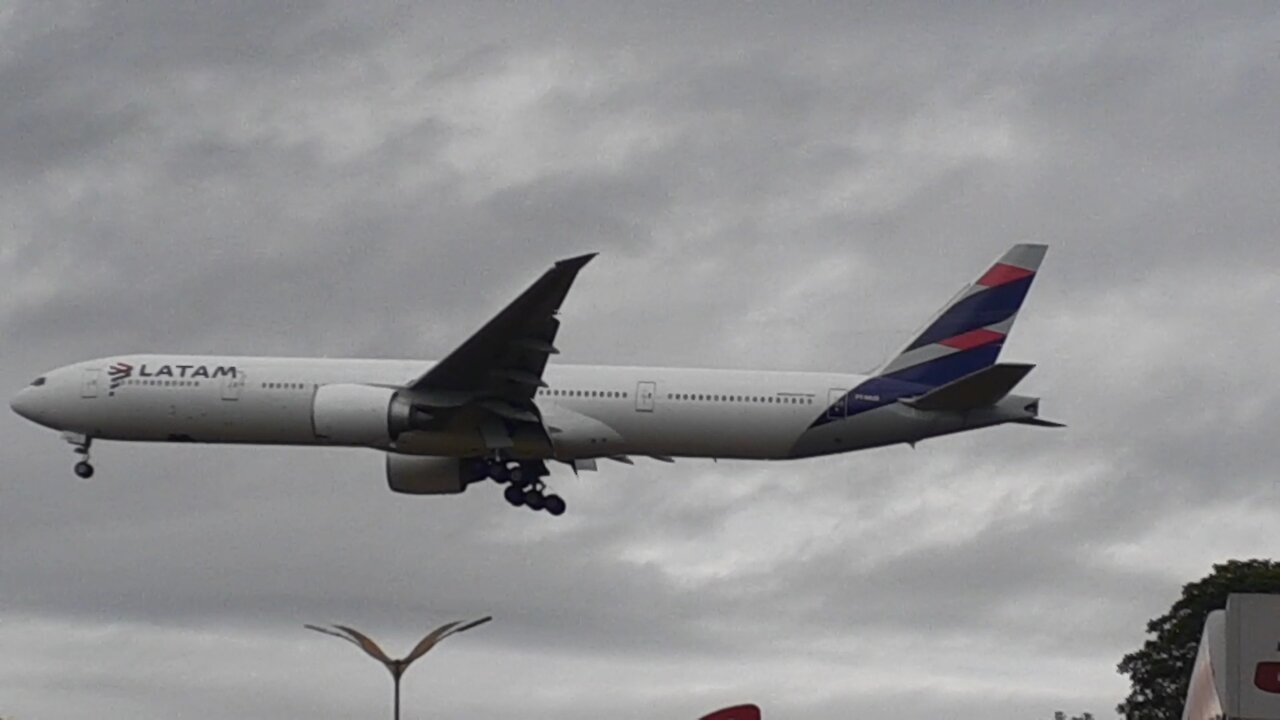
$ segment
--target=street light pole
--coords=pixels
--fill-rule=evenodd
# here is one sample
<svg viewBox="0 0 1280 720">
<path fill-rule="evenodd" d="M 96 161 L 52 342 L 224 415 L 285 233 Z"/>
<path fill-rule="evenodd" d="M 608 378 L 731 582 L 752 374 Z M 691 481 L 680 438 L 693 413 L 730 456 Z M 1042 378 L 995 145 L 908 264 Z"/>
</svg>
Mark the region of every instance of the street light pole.
<svg viewBox="0 0 1280 720">
<path fill-rule="evenodd" d="M 446 638 L 484 624 L 492 620 L 491 615 L 480 619 L 465 623 L 457 621 L 440 626 L 423 637 L 405 658 L 392 659 L 369 637 L 347 626 L 337 625 L 327 628 L 311 625 L 303 625 L 308 629 L 343 639 L 355 645 L 371 657 L 377 660 L 388 670 L 392 677 L 394 694 L 393 705 L 393 719 L 400 720 L 400 690 L 401 678 L 410 665 Z"/>
<path fill-rule="evenodd" d="M 394 691 L 394 712 L 393 716 L 394 720 L 400 720 L 400 674 L 393 675 Z"/>
</svg>

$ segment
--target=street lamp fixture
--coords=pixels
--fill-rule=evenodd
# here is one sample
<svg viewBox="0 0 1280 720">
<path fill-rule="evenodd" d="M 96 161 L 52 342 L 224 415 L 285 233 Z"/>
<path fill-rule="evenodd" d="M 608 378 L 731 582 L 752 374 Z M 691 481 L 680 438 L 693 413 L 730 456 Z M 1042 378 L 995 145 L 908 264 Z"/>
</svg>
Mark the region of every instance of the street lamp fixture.
<svg viewBox="0 0 1280 720">
<path fill-rule="evenodd" d="M 492 620 L 491 615 L 480 619 L 469 622 L 456 621 L 443 625 L 428 633 L 403 659 L 392 659 L 369 637 L 347 626 L 337 625 L 328 628 L 307 624 L 305 628 L 343 639 L 355 645 L 371 657 L 379 661 L 391 674 L 394 686 L 394 720 L 400 720 L 400 679 L 411 664 L 429 651 L 446 638 L 484 624 Z"/>
</svg>

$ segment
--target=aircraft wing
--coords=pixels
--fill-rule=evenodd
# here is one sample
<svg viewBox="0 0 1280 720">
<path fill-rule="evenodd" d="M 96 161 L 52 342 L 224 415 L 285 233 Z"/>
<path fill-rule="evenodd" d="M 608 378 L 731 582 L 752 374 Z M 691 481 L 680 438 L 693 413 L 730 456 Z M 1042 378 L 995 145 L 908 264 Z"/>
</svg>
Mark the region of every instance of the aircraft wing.
<svg viewBox="0 0 1280 720">
<path fill-rule="evenodd" d="M 558 352 L 553 345 L 559 325 L 556 315 L 579 271 L 594 257 L 594 253 L 559 261 L 473 335 L 442 360 L 407 387 L 415 397 L 438 417 L 442 409 L 478 408 L 484 411 L 478 415 L 481 431 L 490 447 L 502 447 L 506 444 L 499 436 L 506 434 L 492 416 L 515 422 L 542 422 L 532 401 L 537 388 L 544 386 L 542 375 L 550 355 Z"/>
</svg>

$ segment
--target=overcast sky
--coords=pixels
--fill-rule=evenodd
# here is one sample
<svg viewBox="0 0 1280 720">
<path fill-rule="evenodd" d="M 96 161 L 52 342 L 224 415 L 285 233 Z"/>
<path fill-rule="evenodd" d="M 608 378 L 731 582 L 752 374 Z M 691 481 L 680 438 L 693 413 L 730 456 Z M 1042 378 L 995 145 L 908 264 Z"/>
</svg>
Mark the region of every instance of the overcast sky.
<svg viewBox="0 0 1280 720">
<path fill-rule="evenodd" d="M 509 509 L 491 483 L 453 499 L 393 496 L 373 451 L 99 444 L 91 483 L 73 479 L 71 450 L 55 434 L 2 412 L 0 429 L 0 715 L 36 718 L 379 718 L 390 700 L 386 675 L 349 646 L 302 630 L 303 622 L 350 622 L 400 653 L 435 623 L 493 613 L 495 623 L 445 643 L 405 680 L 408 717 L 690 719 L 720 706 L 754 700 L 774 719 L 1047 720 L 1055 709 L 1109 716 L 1128 688 L 1113 668 L 1186 583 L 1225 558 L 1276 555 L 1280 508 L 1275 439 L 1280 403 L 1273 360 L 1280 355 L 1280 18 L 1273 3 L 992 4 L 980 12 L 923 4 L 558 3 L 15 2 L 0 6 L 0 389 L 7 398 L 43 370 L 91 357 L 141 351 L 435 358 L 448 352 L 558 257 L 599 250 L 566 301 L 557 362 L 855 371 L 874 366 L 963 284 L 1015 241 L 1052 246 L 1003 357 L 1039 365 L 1020 390 L 1044 396 L 1042 412 L 1070 429 L 1004 428 L 844 456 L 784 463 L 641 462 L 552 479 L 571 507 L 563 518 Z"/>
</svg>

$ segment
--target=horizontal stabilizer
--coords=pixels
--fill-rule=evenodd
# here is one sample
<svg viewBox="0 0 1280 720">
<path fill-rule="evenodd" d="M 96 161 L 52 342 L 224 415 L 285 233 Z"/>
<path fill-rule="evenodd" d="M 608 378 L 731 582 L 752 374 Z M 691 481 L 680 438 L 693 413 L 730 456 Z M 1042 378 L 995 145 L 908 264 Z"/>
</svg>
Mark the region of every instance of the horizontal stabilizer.
<svg viewBox="0 0 1280 720">
<path fill-rule="evenodd" d="M 966 411 L 994 404 L 1010 392 L 1035 366 L 1030 364 L 1000 363 L 981 369 L 937 388 L 919 397 L 903 402 L 917 409 L 931 411 Z"/>
<path fill-rule="evenodd" d="M 1036 417 L 1037 418 L 1026 418 L 1014 420 L 1011 422 L 1039 427 L 1054 428 L 1062 428 L 1067 426 L 1065 424 Z"/>
</svg>

